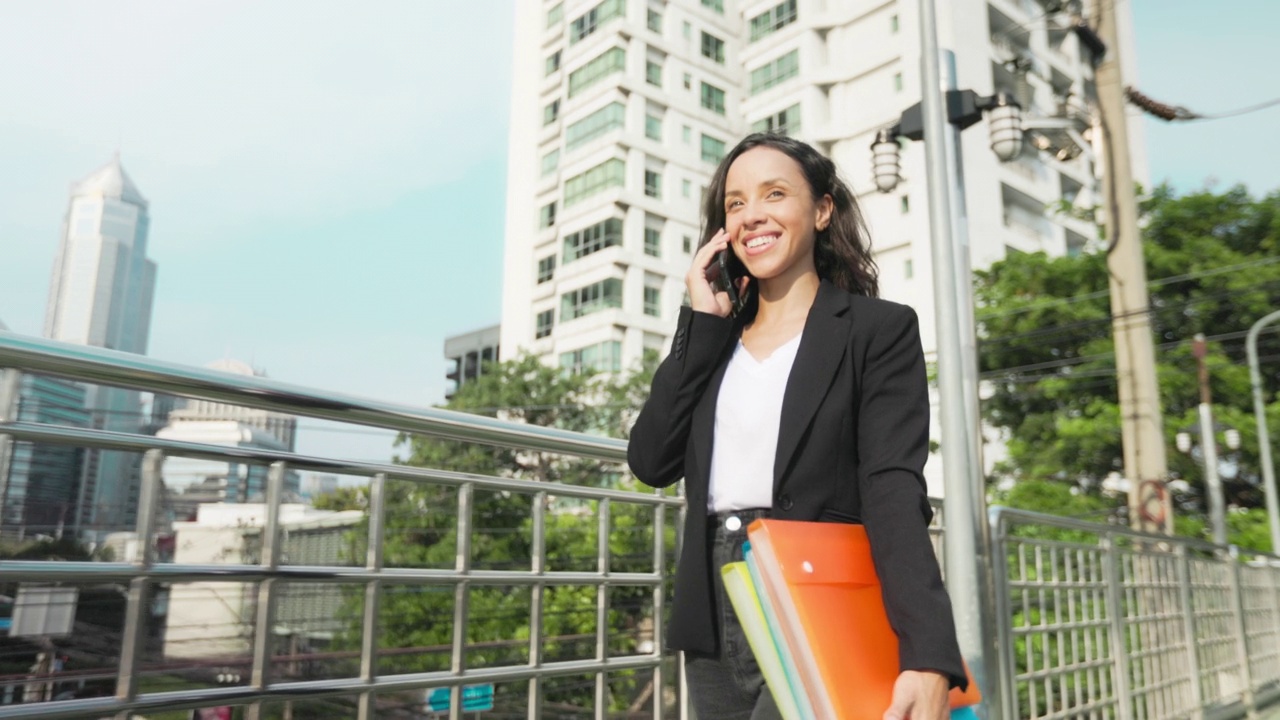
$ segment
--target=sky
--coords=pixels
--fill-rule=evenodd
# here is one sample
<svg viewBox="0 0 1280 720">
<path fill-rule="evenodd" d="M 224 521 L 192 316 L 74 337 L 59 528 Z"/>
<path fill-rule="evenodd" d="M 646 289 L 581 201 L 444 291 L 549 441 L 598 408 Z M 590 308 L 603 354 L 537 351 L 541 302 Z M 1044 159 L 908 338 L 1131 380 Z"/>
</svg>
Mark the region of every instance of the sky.
<svg viewBox="0 0 1280 720">
<path fill-rule="evenodd" d="M 514 0 L 333 2 L 329 1 L 45 0 L 0 6 L 0 271 L 0 320 L 17 333 L 40 334 L 50 274 L 70 184 L 108 161 L 115 151 L 151 206 L 150 257 L 159 265 L 149 356 L 193 366 L 228 357 L 244 360 L 282 381 L 426 407 L 444 400 L 443 338 L 499 322 Z M 1280 96 L 1280 46 L 1271 37 L 1280 20 L 1280 3 L 1273 0 L 1117 0 L 1130 5 L 1136 28 L 1139 87 L 1150 96 L 1204 113 L 1223 112 Z M 1150 177 L 1184 191 L 1242 183 L 1257 194 L 1280 189 L 1279 107 L 1238 118 L 1172 125 L 1152 120 L 1145 125 Z M 301 421 L 299 452 L 385 461 L 391 452 L 387 434 Z"/>
</svg>

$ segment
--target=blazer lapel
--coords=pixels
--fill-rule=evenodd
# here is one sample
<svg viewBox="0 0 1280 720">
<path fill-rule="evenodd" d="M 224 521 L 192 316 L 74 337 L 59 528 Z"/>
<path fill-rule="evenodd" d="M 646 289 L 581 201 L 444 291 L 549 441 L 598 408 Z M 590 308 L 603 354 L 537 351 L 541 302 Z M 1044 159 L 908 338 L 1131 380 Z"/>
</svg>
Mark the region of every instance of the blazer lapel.
<svg viewBox="0 0 1280 720">
<path fill-rule="evenodd" d="M 827 391 L 846 351 L 849 322 L 844 316 L 849 308 L 847 294 L 825 279 L 821 284 L 806 323 L 784 394 L 774 471 L 774 493 L 778 491 L 782 483 L 783 475 L 802 438 Z"/>
</svg>

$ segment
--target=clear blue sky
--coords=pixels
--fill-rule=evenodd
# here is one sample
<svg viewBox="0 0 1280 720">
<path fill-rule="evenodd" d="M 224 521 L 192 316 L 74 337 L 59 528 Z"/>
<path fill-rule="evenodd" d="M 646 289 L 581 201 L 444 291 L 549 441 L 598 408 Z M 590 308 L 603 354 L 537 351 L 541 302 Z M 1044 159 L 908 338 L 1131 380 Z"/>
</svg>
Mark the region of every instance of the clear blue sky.
<svg viewBox="0 0 1280 720">
<path fill-rule="evenodd" d="M 279 380 L 426 406 L 443 399 L 443 337 L 499 321 L 513 0 L 335 2 L 122 0 L 111 3 L 44 1 L 6 4 L 0 22 L 0 241 L 0 318 L 17 332 L 39 334 L 68 186 L 120 150 L 125 168 L 152 204 L 151 256 L 159 265 L 150 355 L 197 366 L 225 356 L 251 361 Z M 1149 95 L 1203 112 L 1227 110 L 1280 96 L 1280 48 L 1271 37 L 1280 20 L 1280 3 L 1273 0 L 1119 0 L 1131 3 L 1137 25 L 1139 84 Z M 1243 118 L 1185 125 L 1147 124 L 1151 175 L 1183 190 L 1242 182 L 1258 193 L 1280 188 L 1280 145 L 1271 134 L 1280 121 L 1278 108 Z M 300 450 L 385 459 L 388 445 L 383 436 L 336 434 L 303 428 Z"/>
</svg>

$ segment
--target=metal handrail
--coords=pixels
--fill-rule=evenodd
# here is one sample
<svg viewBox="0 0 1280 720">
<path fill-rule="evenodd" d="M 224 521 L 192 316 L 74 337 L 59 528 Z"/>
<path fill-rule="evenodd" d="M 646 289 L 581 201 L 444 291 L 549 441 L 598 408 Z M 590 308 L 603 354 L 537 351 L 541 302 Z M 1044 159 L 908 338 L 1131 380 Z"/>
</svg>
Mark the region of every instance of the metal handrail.
<svg viewBox="0 0 1280 720">
<path fill-rule="evenodd" d="M 626 442 L 435 408 L 421 408 L 312 389 L 259 377 L 241 376 L 204 368 L 196 368 L 134 354 L 43 339 L 0 330 L 0 366 L 79 381 L 206 400 L 364 426 L 430 435 L 438 438 L 564 454 L 613 462 L 626 461 Z"/>
</svg>

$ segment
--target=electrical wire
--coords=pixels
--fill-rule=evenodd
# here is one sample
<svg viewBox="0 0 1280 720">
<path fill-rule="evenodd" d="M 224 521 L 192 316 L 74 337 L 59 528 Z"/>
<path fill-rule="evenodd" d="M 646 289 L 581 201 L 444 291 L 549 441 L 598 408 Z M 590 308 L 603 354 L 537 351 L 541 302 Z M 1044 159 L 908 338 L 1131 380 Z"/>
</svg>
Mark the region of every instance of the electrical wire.
<svg viewBox="0 0 1280 720">
<path fill-rule="evenodd" d="M 1148 114 L 1168 122 L 1181 121 L 1201 121 L 1223 119 L 1254 113 L 1280 105 L 1280 97 L 1275 98 L 1252 105 L 1228 111 L 1215 113 L 1200 113 L 1179 105 L 1172 105 L 1158 101 L 1131 86 L 1126 86 L 1125 95 L 1129 102 Z"/>
</svg>

